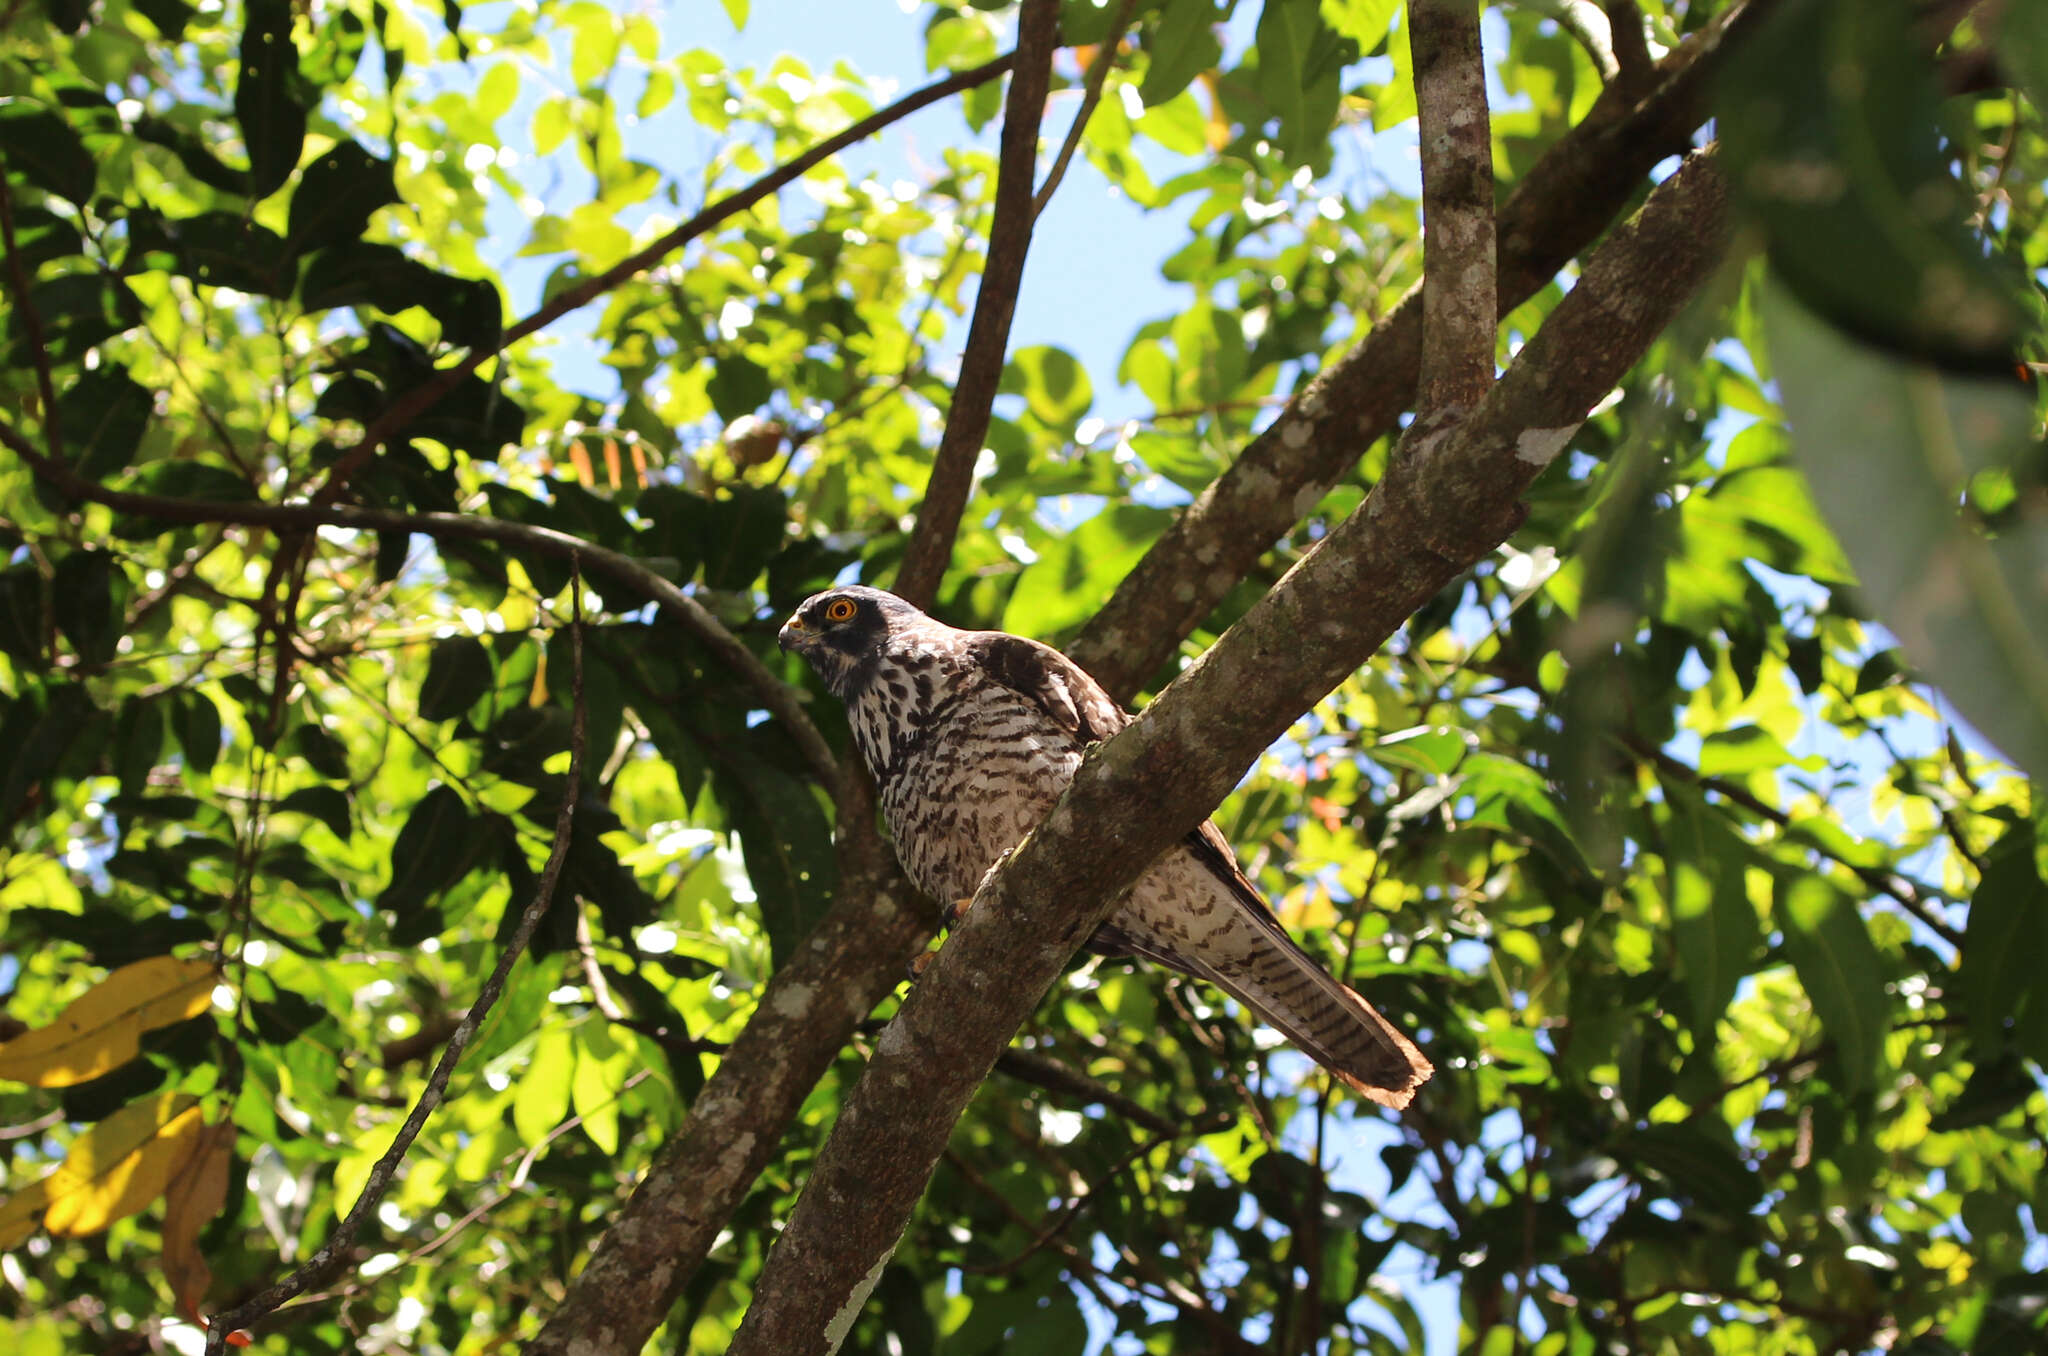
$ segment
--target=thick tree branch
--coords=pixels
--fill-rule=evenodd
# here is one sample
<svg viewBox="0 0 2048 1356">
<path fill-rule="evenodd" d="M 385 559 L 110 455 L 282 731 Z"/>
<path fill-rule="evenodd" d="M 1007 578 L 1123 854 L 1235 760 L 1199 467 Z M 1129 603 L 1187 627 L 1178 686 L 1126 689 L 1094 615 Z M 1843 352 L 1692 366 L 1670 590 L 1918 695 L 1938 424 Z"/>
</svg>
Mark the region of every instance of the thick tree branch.
<svg viewBox="0 0 2048 1356">
<path fill-rule="evenodd" d="M 534 893 L 489 975 L 454 1029 L 421 1094 L 386 1151 L 373 1166 L 354 1205 L 314 1255 L 282 1281 L 209 1320 L 206 1341 L 206 1356 L 222 1356 L 230 1335 L 337 1274 L 346 1262 L 362 1225 L 379 1206 L 418 1133 L 445 1096 L 447 1085 L 467 1046 L 501 994 L 510 972 L 552 903 L 569 850 L 585 758 L 586 729 L 581 602 L 583 583 L 579 569 L 572 578 L 571 594 L 573 613 L 570 631 L 572 662 L 571 725 L 566 787 L 556 820 L 551 849 Z"/>
<path fill-rule="evenodd" d="M 1423 328 L 1418 380 L 1418 418 L 1456 417 L 1479 401 L 1492 382 L 1498 315 L 1491 136 L 1477 0 L 1409 0 L 1409 24 L 1418 108 L 1424 238 Z"/>
<path fill-rule="evenodd" d="M 1640 81 L 1650 76 L 1654 64 L 1648 45 L 1644 16 L 1637 0 L 1606 0 L 1605 11 L 1611 45 L 1611 57 L 1615 64 L 1615 72 L 1632 81 Z"/>
<path fill-rule="evenodd" d="M 372 422 L 358 442 L 344 450 L 313 497 L 317 505 L 338 499 L 350 477 L 391 437 L 437 403 L 492 356 L 655 265 L 672 252 L 776 192 L 831 156 L 933 103 L 996 78 L 1011 66 L 1015 52 L 931 83 L 854 124 L 699 213 L 609 269 L 549 299 L 533 313 L 506 330 L 496 349 L 475 351 L 393 402 Z"/>
<path fill-rule="evenodd" d="M 1262 555 L 1351 470 L 1374 442 L 1390 433 L 1412 402 L 1420 359 L 1422 303 L 1417 289 L 1345 354 L 1316 376 L 1153 546 L 1067 650 L 1118 699 L 1129 701 Z M 1583 120 L 1550 148 L 1503 207 L 1498 218 L 1499 302 L 1503 310 L 1521 304 L 1607 227 L 1659 160 L 1684 151 L 1706 112 L 1708 88 L 1732 48 L 1783 0 L 1748 0 L 1718 16 L 1659 63 L 1648 89 L 1624 75 L 1609 84 Z"/>
<path fill-rule="evenodd" d="M 575 562 L 588 573 L 612 579 L 653 601 L 705 644 L 721 662 L 747 682 L 765 709 L 783 723 L 813 771 L 827 787 L 837 788 L 841 780 L 837 760 L 801 705 L 797 691 L 778 677 L 694 597 L 634 558 L 545 527 L 467 514 L 404 512 L 331 505 L 205 501 L 114 490 L 87 479 L 42 452 L 10 426 L 0 422 L 0 443 L 21 456 L 40 479 L 68 496 L 167 523 L 243 525 L 290 532 L 332 526 L 379 532 L 409 532 L 447 540 L 499 541 Z"/>
<path fill-rule="evenodd" d="M 1017 50 L 1006 103 L 989 250 L 948 415 L 917 518 L 894 585 L 895 592 L 920 606 L 929 607 L 942 579 L 973 482 L 975 464 L 982 449 L 1001 376 L 1036 213 L 1033 198 L 1039 133 L 1050 83 L 1052 56 L 1058 45 L 1059 0 L 1025 0 L 1020 10 Z"/>
<path fill-rule="evenodd" d="M 1124 731 L 1092 752 L 1058 805 L 994 875 L 881 1038 L 755 1288 L 755 1299 L 731 1350 L 738 1356 L 808 1356 L 837 1349 L 888 1261 L 960 1114 L 1002 1050 L 1081 944 L 1157 854 L 1200 822 L 1272 740 L 1371 654 L 1419 606 L 1500 540 L 1524 490 L 1720 261 L 1725 241 L 1725 190 L 1711 155 L 1699 155 L 1655 191 L 1638 217 L 1617 231 L 1480 406 L 1456 428 L 1409 440 L 1368 502 L 1330 534 Z"/>
</svg>

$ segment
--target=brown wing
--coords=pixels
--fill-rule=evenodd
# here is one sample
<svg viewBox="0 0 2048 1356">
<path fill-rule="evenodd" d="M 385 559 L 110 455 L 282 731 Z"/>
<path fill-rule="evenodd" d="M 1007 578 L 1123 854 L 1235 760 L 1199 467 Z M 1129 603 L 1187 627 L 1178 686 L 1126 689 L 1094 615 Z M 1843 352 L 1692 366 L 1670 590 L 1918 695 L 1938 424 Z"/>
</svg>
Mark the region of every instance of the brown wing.
<svg viewBox="0 0 2048 1356">
<path fill-rule="evenodd" d="M 1056 649 L 1033 640 L 1001 632 L 976 632 L 965 641 L 968 649 L 986 672 L 998 682 L 1026 697 L 1058 727 L 1072 733 L 1084 744 L 1104 741 L 1130 723 L 1132 717 L 1114 702 L 1092 677 Z"/>
</svg>

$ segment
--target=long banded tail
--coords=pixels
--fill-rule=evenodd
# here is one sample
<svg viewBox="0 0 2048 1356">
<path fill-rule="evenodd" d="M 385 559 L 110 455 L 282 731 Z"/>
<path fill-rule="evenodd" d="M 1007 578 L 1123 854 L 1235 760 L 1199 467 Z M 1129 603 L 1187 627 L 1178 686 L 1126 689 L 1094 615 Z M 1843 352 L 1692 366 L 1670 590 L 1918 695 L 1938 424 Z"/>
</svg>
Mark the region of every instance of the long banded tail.
<svg viewBox="0 0 2048 1356">
<path fill-rule="evenodd" d="M 1229 976 L 1207 968 L 1203 977 L 1218 985 L 1353 1090 L 1375 1102 L 1398 1110 L 1409 1104 L 1416 1090 L 1435 1070 L 1414 1044 L 1355 992 L 1327 972 L 1292 940 L 1274 919 L 1249 913 L 1242 915 L 1256 933 L 1255 943 L 1236 959 Z"/>
</svg>

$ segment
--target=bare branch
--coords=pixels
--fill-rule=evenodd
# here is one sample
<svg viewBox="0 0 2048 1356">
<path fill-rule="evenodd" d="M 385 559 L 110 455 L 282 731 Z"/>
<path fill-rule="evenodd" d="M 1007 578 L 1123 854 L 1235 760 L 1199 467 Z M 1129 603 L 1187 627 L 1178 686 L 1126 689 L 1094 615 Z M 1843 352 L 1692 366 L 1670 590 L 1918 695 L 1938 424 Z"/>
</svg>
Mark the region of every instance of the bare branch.
<svg viewBox="0 0 2048 1356">
<path fill-rule="evenodd" d="M 755 1300 L 731 1348 L 737 1356 L 809 1356 L 838 1347 L 883 1271 L 963 1109 L 1001 1051 L 1085 939 L 1157 854 L 1202 820 L 1271 740 L 1361 663 L 1418 607 L 1499 540 L 1516 516 L 1522 492 L 1718 263 L 1725 246 L 1725 188 L 1710 155 L 1699 155 L 1655 191 L 1638 217 L 1615 232 L 1589 263 L 1585 274 L 1466 421 L 1406 449 L 1364 506 L 1336 528 L 1123 732 L 1091 751 L 1062 800 L 993 875 L 879 1041 L 755 1287 Z"/>
<path fill-rule="evenodd" d="M 666 256 L 791 183 L 815 165 L 930 104 L 998 77 L 1013 64 L 1014 52 L 927 85 L 851 126 L 704 210 L 614 266 L 553 297 L 504 333 L 497 349 L 475 352 L 399 398 L 373 421 L 358 442 L 340 454 L 314 497 L 315 504 L 335 501 L 351 477 L 382 443 L 440 400 L 492 356 L 660 262 Z"/>
<path fill-rule="evenodd" d="M 23 335 L 30 348 L 42 403 L 41 419 L 45 440 L 54 458 L 61 462 L 64 458 L 63 442 L 50 362 L 41 317 L 31 298 L 29 274 L 22 262 L 16 237 L 12 197 L 7 183 L 5 157 L 0 155 L 0 244 L 4 244 L 9 280 L 20 315 Z"/>
<path fill-rule="evenodd" d="M 1413 398 L 1420 357 L 1422 315 L 1419 289 L 1411 293 L 1347 353 L 1316 376 L 1146 553 L 1068 650 L 1119 700 L 1130 700 L 1275 541 L 1353 468 L 1374 443 L 1391 432 Z M 1784 0 L 1749 0 L 1718 15 L 1659 63 L 1659 84 L 1647 94 L 1623 80 L 1609 84 L 1581 122 L 1554 144 L 1503 206 L 1498 220 L 1499 298 L 1503 309 L 1521 304 L 1606 228 L 1614 215 L 1639 192 L 1652 165 L 1685 149 L 1707 109 L 1706 93 L 1729 52 Z"/>
<path fill-rule="evenodd" d="M 1040 127 L 1050 82 L 1051 59 L 1058 44 L 1059 0 L 1025 0 L 1020 11 L 1016 57 L 1006 104 L 989 250 L 949 412 L 914 529 L 894 584 L 895 592 L 922 606 L 930 606 L 942 579 L 974 479 L 974 466 L 982 448 L 1001 375 L 1035 217 L 1032 192 Z"/>
<path fill-rule="evenodd" d="M 357 1201 L 316 1253 L 284 1280 L 209 1320 L 206 1341 L 207 1356 L 222 1356 L 229 1335 L 333 1277 L 345 1263 L 362 1223 L 377 1209 L 424 1123 L 442 1101 L 449 1081 L 468 1044 L 501 993 L 512 968 L 551 905 L 569 851 L 584 762 L 586 732 L 582 638 L 582 576 L 578 568 L 571 582 L 572 719 L 566 787 L 556 821 L 551 849 L 533 897 L 476 998 L 456 1026 L 425 1087 L 388 1149 L 371 1168 Z"/>
<path fill-rule="evenodd" d="M 1492 381 L 1498 315 L 1492 153 L 1477 0 L 1410 0 L 1408 30 L 1412 47 L 1419 120 L 1424 234 L 1423 335 L 1419 371 L 1418 419 L 1459 413 L 1481 400 Z"/>
<path fill-rule="evenodd" d="M 1125 34 L 1130 26 L 1136 7 L 1136 0 L 1123 0 L 1106 38 L 1099 46 L 1086 74 L 1083 100 L 1053 161 L 1033 200 L 1032 213 L 1034 222 L 1045 210 L 1058 188 L 1101 97 L 1109 71 L 1114 67 Z"/>
</svg>

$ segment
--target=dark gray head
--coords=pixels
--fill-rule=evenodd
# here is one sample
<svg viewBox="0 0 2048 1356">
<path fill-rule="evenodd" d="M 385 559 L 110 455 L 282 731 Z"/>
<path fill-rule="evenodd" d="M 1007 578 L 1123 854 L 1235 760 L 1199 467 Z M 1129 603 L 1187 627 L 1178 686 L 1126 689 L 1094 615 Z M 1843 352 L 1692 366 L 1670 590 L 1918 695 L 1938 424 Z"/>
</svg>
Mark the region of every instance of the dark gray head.
<svg viewBox="0 0 2048 1356">
<path fill-rule="evenodd" d="M 836 696 L 850 701 L 871 681 L 880 665 L 891 634 L 907 626 L 934 625 L 922 611 L 890 592 L 859 585 L 847 585 L 817 593 L 802 603 L 777 635 L 780 648 L 802 655 Z"/>
</svg>

